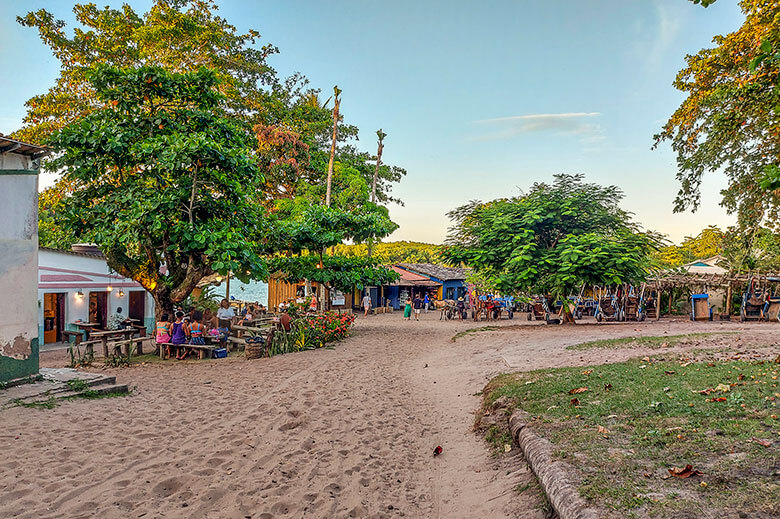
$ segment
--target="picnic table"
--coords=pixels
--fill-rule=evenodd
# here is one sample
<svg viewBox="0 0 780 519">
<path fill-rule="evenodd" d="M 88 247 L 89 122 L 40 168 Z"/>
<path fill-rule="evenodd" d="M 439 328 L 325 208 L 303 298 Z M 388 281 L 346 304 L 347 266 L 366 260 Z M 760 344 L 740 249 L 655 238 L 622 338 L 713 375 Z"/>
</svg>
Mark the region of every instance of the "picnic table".
<svg viewBox="0 0 780 519">
<path fill-rule="evenodd" d="M 95 331 L 91 333 L 91 338 L 94 340 L 99 340 L 103 347 L 104 356 L 109 357 L 108 348 L 108 342 L 109 338 L 124 338 L 126 341 L 132 339 L 132 335 L 136 332 L 133 328 L 125 328 L 125 329 L 102 331 Z"/>
<path fill-rule="evenodd" d="M 83 331 L 64 330 L 60 333 L 65 337 L 65 342 L 70 342 L 70 338 L 74 336 L 74 345 L 77 346 L 80 344 L 83 338 Z"/>
<path fill-rule="evenodd" d="M 85 339 L 89 340 L 91 334 L 94 329 L 99 327 L 100 323 L 76 321 L 77 322 L 70 323 L 82 330 L 85 334 Z"/>
</svg>

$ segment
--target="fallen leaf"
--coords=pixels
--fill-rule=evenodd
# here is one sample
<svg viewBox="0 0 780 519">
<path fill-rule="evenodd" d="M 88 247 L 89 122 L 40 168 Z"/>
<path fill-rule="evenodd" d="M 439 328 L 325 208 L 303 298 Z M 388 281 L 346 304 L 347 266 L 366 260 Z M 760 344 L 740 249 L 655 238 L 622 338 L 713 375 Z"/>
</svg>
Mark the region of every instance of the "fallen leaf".
<svg viewBox="0 0 780 519">
<path fill-rule="evenodd" d="M 703 481 L 701 482 L 700 483 L 700 487 L 705 488 L 709 485 L 705 482 Z"/>
<path fill-rule="evenodd" d="M 434 458 L 435 457 L 441 454 L 443 450 L 444 449 L 440 446 L 438 446 L 434 449 L 433 454 Z"/>
<path fill-rule="evenodd" d="M 723 384 L 721 383 L 716 386 L 715 390 L 721 392 L 729 392 L 730 390 L 730 386 L 725 384 Z"/>
<path fill-rule="evenodd" d="M 690 363 L 690 362 L 685 362 L 679 365 L 682 367 L 686 367 L 691 364 Z"/>
<path fill-rule="evenodd" d="M 693 469 L 692 465 L 688 464 L 683 468 L 679 468 L 675 467 L 668 469 L 670 474 L 675 477 L 684 479 L 689 477 L 703 475 L 703 473 L 697 470 Z"/>
<path fill-rule="evenodd" d="M 743 380 L 746 378 L 744 374 L 739 374 L 738 376 L 738 380 L 742 381 Z"/>
<path fill-rule="evenodd" d="M 642 361 L 646 362 L 650 362 L 650 358 L 647 356 L 646 356 L 642 358 Z"/>
<path fill-rule="evenodd" d="M 586 375 L 590 375 L 593 371 L 592 368 L 591 370 L 587 370 L 583 372 L 582 373 L 582 374 L 588 376 Z"/>
<path fill-rule="evenodd" d="M 570 400 L 571 405 L 574 406 L 579 406 L 580 404 L 580 400 L 579 402 L 578 398 L 574 398 Z"/>
<path fill-rule="evenodd" d="M 664 374 L 665 373 L 667 375 L 673 375 L 677 372 L 670 370 L 665 370 Z"/>
<path fill-rule="evenodd" d="M 768 440 L 761 439 L 754 437 L 752 437 L 750 441 L 757 443 L 762 446 L 768 448 L 772 446 L 772 441 Z"/>
<path fill-rule="evenodd" d="M 610 432 L 608 429 L 600 425 L 598 427 L 598 433 L 603 434 L 609 434 Z"/>
<path fill-rule="evenodd" d="M 572 389 L 568 392 L 571 395 L 583 393 L 589 390 L 588 389 L 587 387 L 578 387 L 580 388 Z"/>
<path fill-rule="evenodd" d="M 723 402 L 727 401 L 727 398 L 725 397 L 715 397 L 713 398 L 705 400 L 708 402 Z"/>
<path fill-rule="evenodd" d="M 609 384 L 605 384 L 604 389 L 606 391 L 610 391 L 613 387 L 611 383 L 607 383 Z"/>
</svg>

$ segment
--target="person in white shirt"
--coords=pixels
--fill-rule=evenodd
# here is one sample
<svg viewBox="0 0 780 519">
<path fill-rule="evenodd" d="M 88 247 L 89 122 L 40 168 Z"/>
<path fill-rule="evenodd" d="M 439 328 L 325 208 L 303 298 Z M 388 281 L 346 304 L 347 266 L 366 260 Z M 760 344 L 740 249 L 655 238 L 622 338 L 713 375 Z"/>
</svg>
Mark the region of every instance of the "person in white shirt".
<svg viewBox="0 0 780 519">
<path fill-rule="evenodd" d="M 226 343 L 230 330 L 233 318 L 236 316 L 234 309 L 230 305 L 228 299 L 223 299 L 220 304 L 220 307 L 217 311 L 218 329 L 222 343 Z"/>
<path fill-rule="evenodd" d="M 370 310 L 371 310 L 372 302 L 370 295 L 367 292 L 362 299 L 362 305 L 364 309 L 364 316 L 367 316 Z"/>
</svg>

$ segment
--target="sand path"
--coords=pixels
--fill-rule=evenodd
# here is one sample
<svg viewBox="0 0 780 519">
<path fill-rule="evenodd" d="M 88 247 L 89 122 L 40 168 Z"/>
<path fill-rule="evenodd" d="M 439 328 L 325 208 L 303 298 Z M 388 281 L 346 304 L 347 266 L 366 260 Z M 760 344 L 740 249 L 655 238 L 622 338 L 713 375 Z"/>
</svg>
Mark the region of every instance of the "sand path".
<svg viewBox="0 0 780 519">
<path fill-rule="evenodd" d="M 453 344 L 449 338 L 458 331 L 475 327 L 474 323 L 440 322 L 437 314 L 427 314 L 420 323 L 402 321 L 397 313 L 359 319 L 353 337 L 333 348 L 252 361 L 236 358 L 208 361 L 163 362 L 109 372 L 137 388 L 130 397 L 88 401 L 68 401 L 53 409 L 10 408 L 0 412 L 0 517 L 128 517 L 261 518 L 296 517 L 541 518 L 539 497 L 533 492 L 514 493 L 513 488 L 534 481 L 518 453 L 493 460 L 484 441 L 471 431 L 479 392 L 492 376 L 508 370 L 615 361 L 643 354 L 643 350 L 565 350 L 565 345 L 596 338 L 727 329 L 741 334 L 718 345 L 751 339 L 763 344 L 777 344 L 776 326 L 707 323 L 669 322 L 567 328 L 531 326 L 464 337 Z M 63 352 L 49 352 L 41 358 L 44 365 L 62 366 Z M 442 457 L 431 456 L 435 445 L 445 448 Z M 502 321 L 501 326 L 530 323 Z"/>
<path fill-rule="evenodd" d="M 485 383 L 484 374 L 470 374 L 470 357 L 452 356 L 451 334 L 474 324 L 440 323 L 432 313 L 419 323 L 404 322 L 396 314 L 360 319 L 353 337 L 333 349 L 312 351 L 249 362 L 242 358 L 197 362 L 171 362 L 110 371 L 137 388 L 131 397 L 89 401 L 68 401 L 53 409 L 13 408 L 0 412 L 0 440 L 7 445 L 0 463 L 0 517 L 398 517 L 539 517 L 534 496 L 519 500 L 510 489 L 531 477 L 523 463 L 492 460 L 484 442 L 471 431 L 478 392 Z M 434 459 L 431 452 L 440 444 L 445 454 Z M 43 361 L 62 365 L 52 354 Z"/>
</svg>

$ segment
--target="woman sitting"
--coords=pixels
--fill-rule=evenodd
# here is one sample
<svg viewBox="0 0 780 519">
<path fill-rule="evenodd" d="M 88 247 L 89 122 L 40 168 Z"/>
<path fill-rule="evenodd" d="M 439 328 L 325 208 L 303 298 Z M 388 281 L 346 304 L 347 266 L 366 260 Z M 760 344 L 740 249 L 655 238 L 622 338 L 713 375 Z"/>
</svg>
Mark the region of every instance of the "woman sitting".
<svg viewBox="0 0 780 519">
<path fill-rule="evenodd" d="M 158 346 L 158 348 L 162 348 L 162 346 L 171 342 L 170 327 L 169 315 L 166 313 L 162 313 L 161 320 L 156 323 L 156 327 L 155 340 Z"/>
<path fill-rule="evenodd" d="M 184 329 L 190 345 L 205 345 L 205 339 L 206 327 L 201 322 L 203 315 L 201 311 L 197 310 L 192 312 L 190 324 L 185 324 Z M 183 353 L 176 358 L 179 360 L 183 360 L 191 354 L 196 357 L 198 352 L 193 348 L 186 348 L 185 346 Z"/>
<path fill-rule="evenodd" d="M 172 324 L 171 329 L 172 329 L 170 343 L 175 346 L 178 346 L 186 343 L 187 337 L 185 330 L 186 325 L 183 321 L 184 313 L 181 311 L 177 311 L 175 315 L 176 319 Z M 168 355 L 171 356 L 171 350 L 169 346 Z"/>
</svg>

